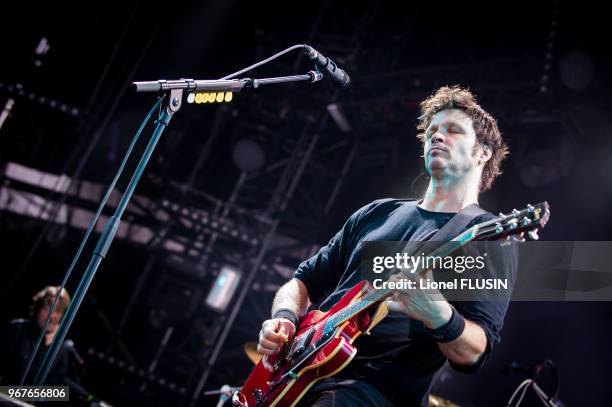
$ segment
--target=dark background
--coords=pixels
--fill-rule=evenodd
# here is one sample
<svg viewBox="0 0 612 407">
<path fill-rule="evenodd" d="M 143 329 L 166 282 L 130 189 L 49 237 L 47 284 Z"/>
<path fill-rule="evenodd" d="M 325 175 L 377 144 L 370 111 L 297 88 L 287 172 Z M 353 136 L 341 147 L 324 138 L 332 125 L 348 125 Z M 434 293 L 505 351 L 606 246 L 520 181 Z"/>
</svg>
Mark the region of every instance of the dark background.
<svg viewBox="0 0 612 407">
<path fill-rule="evenodd" d="M 300 262 L 335 232 L 352 212 L 377 197 L 418 197 L 427 185 L 415 130 L 419 102 L 442 84 L 468 85 L 496 118 L 512 149 L 502 177 L 481 198 L 481 205 L 494 213 L 548 200 L 553 214 L 541 237 L 547 240 L 610 240 L 611 234 L 608 204 L 612 195 L 612 166 L 609 22 L 602 5 L 548 1 L 479 6 L 465 3 L 400 4 L 396 2 L 242 2 L 231 0 L 155 4 L 148 2 L 91 2 L 73 6 L 24 2 L 3 8 L 0 104 L 13 97 L 15 105 L 0 131 L 0 164 L 11 162 L 108 186 L 139 122 L 155 100 L 152 94 L 136 94 L 127 87 L 132 80 L 221 77 L 297 43 L 308 43 L 330 56 L 352 76 L 351 89 L 339 93 L 327 82 L 269 87 L 243 91 L 229 104 L 184 105 L 163 137 L 136 193 L 157 202 L 177 202 L 181 209 L 167 221 L 154 216 L 151 209 L 131 213 L 127 220 L 149 226 L 155 236 L 168 236 L 187 245 L 202 241 L 189 252 L 171 253 L 159 241 L 146 244 L 117 239 L 93 283 L 69 336 L 73 338 L 87 362 L 83 384 L 98 396 L 116 405 L 188 405 L 205 371 L 204 390 L 240 384 L 250 369 L 241 345 L 255 340 L 276 289 Z M 471 377 L 446 369 L 432 391 L 461 405 L 504 405 L 523 376 L 501 372 L 512 361 L 527 364 L 551 358 L 562 376 L 560 398 L 568 405 L 607 405 L 610 401 L 610 303 L 522 303 L 511 303 L 500 344 L 485 368 Z M 44 285 L 59 283 L 83 235 L 84 230 L 3 209 L 0 213 L 2 280 L 0 320 L 27 316 L 30 297 Z M 217 313 L 202 303 L 215 277 L 225 263 L 255 275 L 216 363 L 207 371 L 207 365 L 229 313 Z M 242 174 L 232 154 L 238 141 L 246 137 L 258 143 L 266 158 L 263 168 Z M 306 73 L 312 66 L 294 52 L 246 76 L 261 77 Z M 184 224 L 180 217 L 201 213 L 255 239 L 249 244 L 208 228 Z M 61 194 L 2 177 L 2 187 L 29 192 L 58 202 Z M 335 102 L 351 125 L 351 131 L 341 131 L 325 108 Z M 70 196 L 65 200 L 73 207 L 95 210 L 95 201 Z M 43 35 L 51 48 L 42 56 L 34 52 Z M 216 397 L 200 397 L 200 405 L 215 404 Z M 72 293 L 78 282 L 77 275 L 67 285 Z M 525 406 L 540 402 L 528 395 Z M 162 350 L 163 335 L 171 335 Z M 88 254 L 76 270 L 83 270 Z"/>
</svg>

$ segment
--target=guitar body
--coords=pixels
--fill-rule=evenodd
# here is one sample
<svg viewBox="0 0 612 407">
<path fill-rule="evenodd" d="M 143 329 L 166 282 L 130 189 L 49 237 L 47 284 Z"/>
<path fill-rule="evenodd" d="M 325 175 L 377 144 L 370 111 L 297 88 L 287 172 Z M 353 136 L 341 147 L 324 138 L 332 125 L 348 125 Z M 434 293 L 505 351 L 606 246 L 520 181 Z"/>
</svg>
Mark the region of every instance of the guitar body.
<svg viewBox="0 0 612 407">
<path fill-rule="evenodd" d="M 373 319 L 367 311 L 380 303 L 372 303 L 372 307 L 362 310 L 325 335 L 324 330 L 327 321 L 335 314 L 369 291 L 371 287 L 367 281 L 363 281 L 343 296 L 337 304 L 327 312 L 312 311 L 303 317 L 291 346 L 285 346 L 285 352 L 269 357 L 268 362 L 277 368 L 274 374 L 265 369 L 261 361 L 257 364 L 240 391 L 233 395 L 233 405 L 246 407 L 263 406 L 294 406 L 316 382 L 337 373 L 346 367 L 356 354 L 357 350 L 352 343 L 359 336 L 371 328 Z M 304 345 L 307 349 L 300 353 L 300 338 L 308 338 Z"/>
</svg>

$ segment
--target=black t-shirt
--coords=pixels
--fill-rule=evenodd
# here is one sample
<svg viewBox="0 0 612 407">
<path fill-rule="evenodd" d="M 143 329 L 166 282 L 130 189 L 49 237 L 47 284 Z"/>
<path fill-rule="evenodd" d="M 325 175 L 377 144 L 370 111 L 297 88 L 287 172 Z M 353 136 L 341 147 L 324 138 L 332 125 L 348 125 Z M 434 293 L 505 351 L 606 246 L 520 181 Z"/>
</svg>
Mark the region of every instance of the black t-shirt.
<svg viewBox="0 0 612 407">
<path fill-rule="evenodd" d="M 19 381 L 41 332 L 40 328 L 31 320 L 17 319 L 11 321 L 5 325 L 0 333 L 0 383 L 7 385 L 17 385 Z M 61 378 L 68 376 L 70 369 L 70 353 L 68 348 L 65 343 L 60 349 L 47 380 L 47 385 L 63 385 Z M 34 379 L 34 375 L 38 370 L 49 347 L 43 343 L 34 360 L 25 384 L 30 385 Z"/>
<path fill-rule="evenodd" d="M 431 212 L 418 207 L 415 201 L 395 199 L 385 199 L 375 201 L 354 213 L 339 232 L 316 255 L 300 264 L 294 276 L 306 285 L 311 301 L 324 311 L 328 310 L 349 290 L 362 280 L 360 265 L 360 254 L 364 241 L 425 241 L 453 217 L 454 213 Z M 401 313 L 390 311 L 388 316 L 372 330 L 371 335 L 359 337 L 355 343 L 358 348 L 357 357 L 337 376 L 361 379 L 375 386 L 396 405 L 425 405 L 434 373 L 447 361 L 437 344 L 430 336 L 422 322 L 412 319 Z M 476 364 L 468 366 L 451 364 L 457 371 L 473 372 L 483 365 L 490 353 L 493 345 L 499 341 L 503 321 L 508 305 L 507 301 L 463 301 L 450 303 L 466 318 L 482 327 L 487 337 L 487 350 Z M 515 276 L 517 261 L 516 252 L 511 250 L 503 260 L 506 275 Z M 470 221 L 468 227 L 496 217 L 488 212 Z"/>
<path fill-rule="evenodd" d="M 14 386 L 18 384 L 41 332 L 35 321 L 22 319 L 15 319 L 4 325 L 0 331 L 0 384 Z M 88 406 L 98 399 L 77 383 L 83 372 L 82 362 L 71 340 L 65 340 L 60 348 L 47 377 L 45 385 L 50 386 L 68 386 L 70 395 L 70 405 L 80 406 L 84 404 Z M 24 383 L 31 386 L 49 348 L 43 341 Z M 41 402 L 36 405 L 56 405 L 52 402 Z"/>
</svg>

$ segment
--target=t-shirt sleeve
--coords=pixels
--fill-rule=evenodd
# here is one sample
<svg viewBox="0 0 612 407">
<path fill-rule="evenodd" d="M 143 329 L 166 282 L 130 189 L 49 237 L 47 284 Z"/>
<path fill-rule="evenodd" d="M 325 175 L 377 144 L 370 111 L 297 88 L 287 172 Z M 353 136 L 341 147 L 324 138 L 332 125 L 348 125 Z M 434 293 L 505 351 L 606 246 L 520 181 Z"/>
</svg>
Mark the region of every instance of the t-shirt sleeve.
<svg viewBox="0 0 612 407">
<path fill-rule="evenodd" d="M 515 281 L 518 262 L 518 251 L 516 242 L 501 247 L 498 243 L 492 242 L 487 247 L 487 254 L 494 254 L 488 256 L 486 262 L 488 272 L 498 277 L 508 278 L 509 287 L 500 298 L 493 300 L 478 300 L 477 295 L 474 301 L 458 301 L 451 303 L 463 317 L 479 325 L 483 330 L 486 336 L 487 342 L 486 350 L 476 363 L 469 365 L 459 365 L 449 360 L 449 364 L 456 370 L 465 373 L 472 373 L 483 367 L 492 352 L 493 346 L 501 341 L 501 333 L 513 286 Z"/>
<path fill-rule="evenodd" d="M 316 304 L 321 303 L 329 293 L 331 293 L 338 283 L 346 267 L 348 255 L 356 241 L 359 225 L 364 217 L 375 207 L 382 201 L 376 201 L 361 208 L 350 216 L 350 217 L 343 226 L 331 239 L 325 246 L 321 247 L 315 255 L 301 263 L 296 270 L 294 274 L 294 278 L 298 279 L 304 283 L 307 289 L 310 300 Z"/>
</svg>

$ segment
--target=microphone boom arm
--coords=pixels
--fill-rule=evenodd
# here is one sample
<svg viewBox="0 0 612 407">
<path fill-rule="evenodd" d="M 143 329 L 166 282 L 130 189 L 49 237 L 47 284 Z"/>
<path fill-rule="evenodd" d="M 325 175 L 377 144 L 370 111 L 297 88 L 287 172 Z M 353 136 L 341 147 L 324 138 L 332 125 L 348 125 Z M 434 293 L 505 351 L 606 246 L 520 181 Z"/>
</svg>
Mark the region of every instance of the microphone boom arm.
<svg viewBox="0 0 612 407">
<path fill-rule="evenodd" d="M 320 72 L 310 71 L 306 74 L 281 77 L 276 77 L 256 79 L 245 78 L 241 79 L 222 80 L 197 80 L 191 79 L 165 80 L 132 82 L 132 88 L 137 92 L 163 92 L 180 89 L 190 92 L 238 92 L 246 87 L 256 88 L 261 85 L 306 81 L 313 83 L 321 80 L 323 76 Z"/>
</svg>

